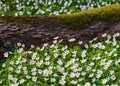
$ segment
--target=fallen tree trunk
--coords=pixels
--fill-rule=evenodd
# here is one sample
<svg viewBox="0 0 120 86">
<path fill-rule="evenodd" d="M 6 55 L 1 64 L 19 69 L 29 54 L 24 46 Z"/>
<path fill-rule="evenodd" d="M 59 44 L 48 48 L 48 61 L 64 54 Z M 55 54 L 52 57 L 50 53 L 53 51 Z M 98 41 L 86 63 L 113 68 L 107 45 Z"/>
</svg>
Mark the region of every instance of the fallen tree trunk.
<svg viewBox="0 0 120 86">
<path fill-rule="evenodd" d="M 113 34 L 117 32 L 120 32 L 120 5 L 108 5 L 110 6 L 103 7 L 76 13 L 49 17 L 0 17 L 0 58 L 2 57 L 3 52 L 11 50 L 11 49 L 16 43 L 20 42 L 26 45 L 26 48 L 29 48 L 31 44 L 32 45 L 40 46 L 40 48 L 43 44 L 44 43 L 52 43 L 54 37 L 59 36 L 60 39 L 64 39 L 63 44 L 71 46 L 76 45 L 77 45 L 79 40 L 83 41 L 85 43 L 89 42 L 91 40 L 96 37 L 99 38 L 100 38 L 103 33 Z M 68 39 L 72 39 L 70 38 L 76 38 L 76 40 L 74 43 L 70 43 L 69 44 Z"/>
<path fill-rule="evenodd" d="M 120 21 L 113 23 L 103 22 L 99 22 L 94 25 L 87 27 L 89 28 L 83 29 L 76 29 L 78 30 L 72 29 L 74 30 L 65 27 L 65 26 L 58 23 L 56 17 L 1 17 L 0 20 L 0 53 L 2 57 L 3 52 L 8 51 L 17 43 L 20 42 L 26 45 L 26 48 L 28 48 L 32 45 L 40 46 L 40 48 L 43 44 L 44 43 L 52 43 L 53 38 L 57 36 L 59 36 L 60 39 L 64 39 L 63 44 L 66 44 L 71 46 L 76 45 L 77 45 L 79 40 L 83 41 L 85 43 L 89 42 L 91 40 L 96 37 L 100 38 L 102 33 L 115 34 L 113 33 L 120 32 Z M 76 40 L 73 44 L 68 42 L 68 38 L 69 40 L 71 38 L 76 38 Z"/>
</svg>

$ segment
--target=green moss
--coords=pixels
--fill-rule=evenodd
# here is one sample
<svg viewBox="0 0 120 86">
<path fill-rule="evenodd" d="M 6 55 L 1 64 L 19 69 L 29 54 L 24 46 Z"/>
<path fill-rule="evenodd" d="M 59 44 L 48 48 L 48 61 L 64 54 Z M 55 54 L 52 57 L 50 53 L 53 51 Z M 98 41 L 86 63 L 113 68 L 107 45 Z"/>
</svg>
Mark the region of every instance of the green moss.
<svg viewBox="0 0 120 86">
<path fill-rule="evenodd" d="M 59 23 L 61 23 L 72 29 L 82 29 L 88 27 L 90 25 L 94 24 L 98 22 L 103 22 L 101 21 L 106 22 L 115 22 L 119 20 L 120 20 L 120 5 L 118 4 L 119 5 L 113 4 L 115 5 L 110 5 L 99 8 L 95 8 L 90 10 L 88 10 L 81 12 L 71 14 L 67 14 L 59 15 L 58 18 Z"/>
</svg>

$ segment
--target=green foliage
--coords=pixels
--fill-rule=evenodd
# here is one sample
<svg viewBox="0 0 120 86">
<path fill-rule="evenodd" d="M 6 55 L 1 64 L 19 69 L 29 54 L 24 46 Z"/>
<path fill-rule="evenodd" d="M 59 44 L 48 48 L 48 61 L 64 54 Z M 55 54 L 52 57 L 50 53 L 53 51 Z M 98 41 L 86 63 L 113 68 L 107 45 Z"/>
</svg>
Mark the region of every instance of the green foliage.
<svg viewBox="0 0 120 86">
<path fill-rule="evenodd" d="M 95 8 L 90 10 L 88 10 L 81 12 L 71 14 L 67 14 L 59 15 L 58 18 L 59 22 L 63 24 L 72 29 L 81 29 L 85 28 L 90 25 L 100 22 L 115 22 L 119 20 L 120 20 L 120 6 L 119 4 L 117 5 L 111 5 L 99 8 Z"/>
</svg>

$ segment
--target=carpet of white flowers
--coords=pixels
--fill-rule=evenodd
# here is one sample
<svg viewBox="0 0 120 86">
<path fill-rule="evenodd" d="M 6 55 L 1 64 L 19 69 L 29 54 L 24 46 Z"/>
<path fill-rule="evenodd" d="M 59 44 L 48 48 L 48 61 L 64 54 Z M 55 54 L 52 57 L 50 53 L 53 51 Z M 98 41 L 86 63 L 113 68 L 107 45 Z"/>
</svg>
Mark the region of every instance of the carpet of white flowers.
<svg viewBox="0 0 120 86">
<path fill-rule="evenodd" d="M 17 47 L 15 47 L 14 52 L 5 52 L 4 55 L 6 57 L 6 61 L 1 65 L 0 70 L 0 86 L 58 86 L 62 85 L 67 86 L 120 86 L 120 41 L 115 39 L 119 38 L 120 34 L 120 33 L 117 33 L 113 35 L 102 34 L 102 38 L 104 38 L 104 41 L 100 42 L 95 42 L 96 38 L 94 40 L 90 41 L 90 43 L 85 45 L 85 49 L 81 49 L 78 45 L 72 48 L 70 48 L 66 45 L 59 44 L 60 41 L 55 38 L 52 45 L 44 44 L 42 48 L 36 47 L 33 44 L 29 50 L 24 50 L 25 45 L 20 43 L 17 43 Z M 68 41 L 72 42 L 76 40 L 75 39 L 71 39 Z M 82 44 L 81 40 L 78 44 Z"/>
<path fill-rule="evenodd" d="M 91 9 L 95 7 L 99 7 L 108 5 L 109 4 L 116 4 L 120 3 L 120 0 L 0 0 L 0 16 L 20 16 L 24 15 L 25 16 L 45 16 L 52 15 L 65 14 L 69 14 L 75 12 L 77 12 L 81 10 Z"/>
</svg>

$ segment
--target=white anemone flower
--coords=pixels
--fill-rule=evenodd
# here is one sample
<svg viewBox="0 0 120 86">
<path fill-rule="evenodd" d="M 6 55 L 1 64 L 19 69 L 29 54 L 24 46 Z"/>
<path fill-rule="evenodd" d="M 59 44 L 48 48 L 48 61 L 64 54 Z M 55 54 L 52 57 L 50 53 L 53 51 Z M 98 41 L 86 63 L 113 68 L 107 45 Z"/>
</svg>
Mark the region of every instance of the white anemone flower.
<svg viewBox="0 0 120 86">
<path fill-rule="evenodd" d="M 106 59 L 102 59 L 100 62 L 100 65 L 105 65 Z"/>
<path fill-rule="evenodd" d="M 87 66 L 87 71 L 89 71 L 93 68 L 91 66 Z"/>
<path fill-rule="evenodd" d="M 115 74 L 114 76 L 113 74 L 111 77 L 112 80 L 115 80 L 116 78 Z"/>
<path fill-rule="evenodd" d="M 70 78 L 75 78 L 75 73 L 72 72 L 69 74 Z"/>
<path fill-rule="evenodd" d="M 64 63 L 60 60 L 59 60 L 56 62 L 60 65 L 62 65 Z"/>
<path fill-rule="evenodd" d="M 35 68 L 37 67 L 33 68 L 32 67 L 31 72 L 35 72 L 37 69 Z"/>
<path fill-rule="evenodd" d="M 6 51 L 4 54 L 4 58 L 5 56 L 7 58 L 9 55 L 8 51 L 7 53 Z"/>
<path fill-rule="evenodd" d="M 114 70 L 110 70 L 110 73 L 111 75 L 114 74 Z"/>
<path fill-rule="evenodd" d="M 103 35 L 102 33 L 102 37 L 106 37 L 107 35 L 105 32 Z"/>
<path fill-rule="evenodd" d="M 47 61 L 43 64 L 47 65 L 50 65 L 50 61 Z"/>
<path fill-rule="evenodd" d="M 91 74 L 90 73 L 88 77 L 91 78 L 95 75 L 92 73 Z"/>
<path fill-rule="evenodd" d="M 55 44 L 59 41 L 55 40 L 54 39 L 53 44 Z"/>
<path fill-rule="evenodd" d="M 50 78 L 51 82 L 55 82 L 56 80 L 56 78 L 51 78 L 51 80 Z"/>
<path fill-rule="evenodd" d="M 37 62 L 36 64 L 38 67 L 42 65 L 42 63 L 41 62 Z"/>
<path fill-rule="evenodd" d="M 14 76 L 9 74 L 8 76 L 8 80 L 12 80 L 13 77 Z"/>
<path fill-rule="evenodd" d="M 19 70 L 16 70 L 17 75 L 18 74 L 22 71 L 18 69 Z"/>
<path fill-rule="evenodd" d="M 81 44 L 84 42 L 80 41 L 77 43 L 81 45 Z"/>
<path fill-rule="evenodd" d="M 21 84 L 25 82 L 25 79 L 20 79 L 19 82 Z"/>
<path fill-rule="evenodd" d="M 66 82 L 64 78 L 63 78 L 59 80 L 59 84 L 64 85 L 65 85 Z"/>
<path fill-rule="evenodd" d="M 10 64 L 13 65 L 14 63 L 14 61 L 10 61 Z"/>
<path fill-rule="evenodd" d="M 25 65 L 23 68 L 24 71 L 28 69 L 27 68 Z"/>
<path fill-rule="evenodd" d="M 35 76 L 37 74 L 34 70 L 34 72 L 32 72 L 32 75 Z"/>
<path fill-rule="evenodd" d="M 93 62 L 92 62 L 88 65 L 93 66 L 96 64 Z"/>
<path fill-rule="evenodd" d="M 72 42 L 73 42 L 77 39 L 74 38 L 72 38 L 67 41 Z"/>
<path fill-rule="evenodd" d="M 95 82 L 96 80 L 96 78 L 94 78 L 93 77 L 92 82 Z"/>
<path fill-rule="evenodd" d="M 91 86 L 90 82 L 87 82 L 83 85 L 86 86 Z"/>
<path fill-rule="evenodd" d="M 120 36 L 120 35 L 119 31 L 118 33 L 116 33 L 112 36 L 114 37 L 116 37 Z"/>
<path fill-rule="evenodd" d="M 22 53 L 23 52 L 23 48 L 19 48 L 17 51 L 18 53 Z"/>
<path fill-rule="evenodd" d="M 9 69 L 8 67 L 9 71 L 13 71 L 13 67 L 9 67 Z"/>
<path fill-rule="evenodd" d="M 18 80 L 18 78 L 12 78 L 12 80 L 13 82 L 17 82 Z"/>
<path fill-rule="evenodd" d="M 32 81 L 35 82 L 37 81 L 37 77 L 32 77 Z"/>
<path fill-rule="evenodd" d="M 43 76 L 48 76 L 49 75 L 49 71 L 50 70 L 46 69 L 44 70 L 43 71 Z"/>
<path fill-rule="evenodd" d="M 70 83 L 75 85 L 76 83 L 77 85 L 77 81 L 73 80 L 71 81 L 70 82 Z"/>
<path fill-rule="evenodd" d="M 26 78 L 29 79 L 32 77 L 28 75 L 27 74 Z"/>
<path fill-rule="evenodd" d="M 108 81 L 108 79 L 104 78 L 106 79 L 102 79 L 102 84 L 105 85 Z"/>
<path fill-rule="evenodd" d="M 2 82 L 4 81 L 0 80 L 0 84 L 2 84 Z"/>
<path fill-rule="evenodd" d="M 42 70 L 38 69 L 38 74 L 42 74 Z"/>
<path fill-rule="evenodd" d="M 84 50 L 83 51 L 81 55 L 82 57 L 86 57 L 86 52 L 88 51 Z"/>
<path fill-rule="evenodd" d="M 7 66 L 6 65 L 5 63 L 3 64 L 2 65 L 3 68 Z"/>
<path fill-rule="evenodd" d="M 83 78 L 79 78 L 78 81 L 80 82 L 84 80 Z"/>
<path fill-rule="evenodd" d="M 32 45 L 31 44 L 31 48 L 34 48 L 36 46 Z"/>
<path fill-rule="evenodd" d="M 17 43 L 17 46 L 20 47 L 22 45 L 19 41 L 19 43 Z"/>
</svg>

